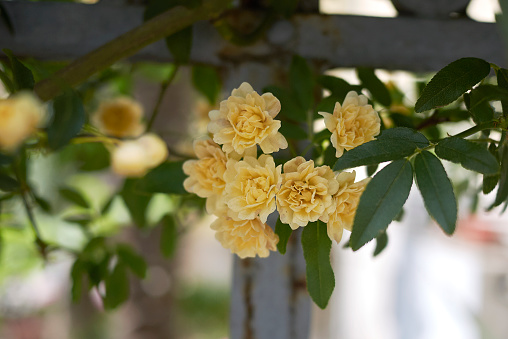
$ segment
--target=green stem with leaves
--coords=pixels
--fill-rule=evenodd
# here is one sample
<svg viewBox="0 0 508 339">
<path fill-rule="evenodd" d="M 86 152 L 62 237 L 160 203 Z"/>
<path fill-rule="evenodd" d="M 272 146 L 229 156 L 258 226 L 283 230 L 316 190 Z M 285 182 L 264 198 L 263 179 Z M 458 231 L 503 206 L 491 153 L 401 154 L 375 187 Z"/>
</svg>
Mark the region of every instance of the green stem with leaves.
<svg viewBox="0 0 508 339">
<path fill-rule="evenodd" d="M 121 59 L 128 57 L 145 47 L 159 40 L 193 24 L 198 21 L 211 19 L 217 16 L 229 6 L 231 0 L 207 0 L 199 8 L 189 9 L 182 6 L 178 6 L 159 15 L 80 58 L 58 72 L 53 76 L 36 84 L 34 90 L 41 99 L 46 101 L 55 97 L 66 87 L 78 85 L 94 74 L 105 69 Z"/>
</svg>

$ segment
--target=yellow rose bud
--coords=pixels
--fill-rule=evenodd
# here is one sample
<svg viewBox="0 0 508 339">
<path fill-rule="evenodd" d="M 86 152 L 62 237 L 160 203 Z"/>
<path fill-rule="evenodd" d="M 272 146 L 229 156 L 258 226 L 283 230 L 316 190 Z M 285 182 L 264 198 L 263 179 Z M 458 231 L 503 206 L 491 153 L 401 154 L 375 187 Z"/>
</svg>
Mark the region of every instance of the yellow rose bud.
<svg viewBox="0 0 508 339">
<path fill-rule="evenodd" d="M 216 239 L 221 243 L 223 247 L 229 249 L 233 253 L 237 254 L 240 258 L 253 257 L 257 256 L 262 257 L 269 257 L 269 251 L 275 251 L 279 238 L 268 225 L 262 222 L 258 218 L 251 220 L 244 220 L 236 221 L 224 215 L 211 224 L 211 228 L 216 231 Z"/>
<path fill-rule="evenodd" d="M 220 109 L 210 111 L 209 116 L 211 120 L 208 126 L 208 131 L 213 134 L 214 141 L 222 146 L 224 151 L 229 154 L 234 151 L 240 155 L 244 154 L 245 150 L 259 145 L 264 153 L 272 153 L 288 147 L 286 139 L 278 131 L 281 125 L 280 120 L 273 120 L 279 112 L 281 107 L 279 100 L 270 93 L 266 93 L 260 96 L 248 83 L 244 82 L 238 89 L 234 89 L 230 97 L 220 103 Z"/>
<path fill-rule="evenodd" d="M 146 150 L 141 144 L 135 141 L 126 141 L 121 144 L 112 151 L 111 156 L 111 166 L 114 172 L 120 175 L 130 177 L 143 177 L 149 169 L 146 159 Z"/>
<path fill-rule="evenodd" d="M 352 230 L 354 219 L 360 198 L 367 185 L 371 178 L 367 178 L 358 182 L 354 182 L 356 173 L 354 172 L 343 172 L 337 175 L 337 179 L 339 186 L 339 191 L 333 196 L 335 209 L 329 216 L 327 227 L 327 232 L 329 237 L 339 243 L 342 237 L 343 229 L 350 231 Z"/>
<path fill-rule="evenodd" d="M 331 140 L 332 144 L 336 149 L 336 157 L 342 156 L 344 150 L 350 150 L 373 139 L 380 131 L 380 119 L 378 113 L 368 103 L 368 99 L 363 95 L 359 95 L 355 92 L 351 91 L 346 96 L 342 105 L 337 102 L 334 109 L 333 114 L 322 112 L 318 113 L 323 116 L 326 127 L 332 133 Z"/>
<path fill-rule="evenodd" d="M 273 158 L 268 155 L 261 155 L 258 159 L 254 157 L 245 157 L 243 161 L 229 160 L 227 164 L 227 168 L 224 174 L 224 179 L 226 183 L 224 197 L 226 203 L 230 210 L 228 215 L 237 220 L 242 220 L 253 219 L 258 216 L 263 223 L 265 223 L 269 214 L 276 210 L 275 196 L 281 183 L 281 165 L 276 167 Z"/>
<path fill-rule="evenodd" d="M 92 119 L 93 124 L 102 132 L 108 135 L 121 138 L 128 137 L 136 137 L 143 133 L 145 127 L 142 122 L 143 114 L 143 107 L 136 101 L 127 97 L 119 97 L 102 103 L 101 103 L 97 111 L 93 114 Z"/>
<path fill-rule="evenodd" d="M 43 118 L 44 114 L 43 104 L 36 96 L 28 92 L 21 92 L 6 99 L 0 99 L 0 147 L 8 151 L 14 150 L 27 138 L 36 131 L 39 124 Z"/>
<path fill-rule="evenodd" d="M 146 155 L 146 162 L 148 167 L 153 168 L 159 165 L 167 159 L 168 155 L 168 150 L 165 141 L 155 134 L 151 133 L 143 135 L 136 141 L 145 149 Z"/>
<path fill-rule="evenodd" d="M 297 157 L 284 164 L 284 172 L 282 176 L 282 184 L 276 197 L 277 209 L 280 215 L 280 220 L 284 223 L 289 224 L 292 229 L 296 229 L 300 226 L 305 226 L 310 222 L 316 221 L 320 218 L 326 220 L 326 218 L 335 208 L 333 202 L 332 195 L 337 192 L 339 185 L 332 170 L 327 166 L 314 167 L 313 160 L 305 161 L 304 157 Z"/>
</svg>

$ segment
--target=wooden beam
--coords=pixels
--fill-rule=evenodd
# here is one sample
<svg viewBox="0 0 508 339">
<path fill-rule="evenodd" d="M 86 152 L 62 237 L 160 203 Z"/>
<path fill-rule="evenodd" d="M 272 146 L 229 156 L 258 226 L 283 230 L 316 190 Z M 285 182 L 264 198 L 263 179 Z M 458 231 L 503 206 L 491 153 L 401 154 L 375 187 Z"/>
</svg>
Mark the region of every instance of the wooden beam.
<svg viewBox="0 0 508 339">
<path fill-rule="evenodd" d="M 202 22 L 195 25 L 192 62 L 219 65 L 241 62 L 245 60 L 262 62 L 296 53 L 320 63 L 326 68 L 364 66 L 388 69 L 416 71 L 436 71 L 453 60 L 468 56 L 475 56 L 500 65 L 506 65 L 506 55 L 504 45 L 495 24 L 475 22 L 469 19 L 453 19 L 443 20 L 412 18 L 386 18 L 338 15 L 299 14 L 290 21 L 278 21 L 268 33 L 266 38 L 249 47 L 238 47 L 227 42 L 219 36 L 210 23 Z M 12 49 L 16 55 L 34 57 L 40 59 L 73 59 L 90 51 L 142 23 L 143 6 L 111 6 L 105 1 L 96 5 L 86 5 L 70 3 L 32 2 L 3 2 L 16 28 L 16 35 L 12 36 L 4 25 L 0 22 L 0 46 Z M 170 61 L 171 57 L 163 42 L 159 41 L 140 51 L 134 58 L 138 60 Z"/>
</svg>

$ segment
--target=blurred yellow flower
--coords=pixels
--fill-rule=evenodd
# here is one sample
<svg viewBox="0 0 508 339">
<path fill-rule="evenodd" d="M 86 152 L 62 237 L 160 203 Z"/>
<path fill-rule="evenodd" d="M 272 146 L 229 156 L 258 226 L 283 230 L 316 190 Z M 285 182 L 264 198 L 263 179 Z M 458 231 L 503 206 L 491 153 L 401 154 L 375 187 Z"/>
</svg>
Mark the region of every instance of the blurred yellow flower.
<svg viewBox="0 0 508 339">
<path fill-rule="evenodd" d="M 0 99 L 0 147 L 8 151 L 12 151 L 18 147 L 22 142 L 37 130 L 37 128 L 44 116 L 44 110 L 42 102 L 36 96 L 29 92 L 21 92 L 6 99 Z"/>
<path fill-rule="evenodd" d="M 211 228 L 216 231 L 216 239 L 221 243 L 223 247 L 229 249 L 233 253 L 237 254 L 240 258 L 253 257 L 257 256 L 262 257 L 269 257 L 269 251 L 275 251 L 279 238 L 270 227 L 257 218 L 252 220 L 244 220 L 236 221 L 222 214 L 216 221 L 212 223 Z"/>
<path fill-rule="evenodd" d="M 327 166 L 314 167 L 313 160 L 305 161 L 304 157 L 296 157 L 285 164 L 281 187 L 276 197 L 277 209 L 280 215 L 280 220 L 284 223 L 289 224 L 292 229 L 296 229 L 300 226 L 306 226 L 308 222 L 312 222 L 322 218 L 326 221 L 326 217 L 336 209 L 331 196 L 337 192 L 339 185 L 332 170 Z"/>
<path fill-rule="evenodd" d="M 190 193 L 194 193 L 203 198 L 207 198 L 207 211 L 210 213 L 217 213 L 221 206 L 222 195 L 225 187 L 224 174 L 226 167 L 227 159 L 226 155 L 218 145 L 209 138 L 204 140 L 198 140 L 194 141 L 194 151 L 199 160 L 188 160 L 183 165 L 183 170 L 185 174 L 189 176 L 184 182 L 184 188 Z"/>
<path fill-rule="evenodd" d="M 333 196 L 334 202 L 332 203 L 336 206 L 335 211 L 330 214 L 327 226 L 327 232 L 329 237 L 339 243 L 342 237 L 343 229 L 350 231 L 352 230 L 354 219 L 360 198 L 367 185 L 371 178 L 367 178 L 358 182 L 354 182 L 356 174 L 354 170 L 353 172 L 342 172 L 336 177 L 339 184 L 339 191 Z"/>
<path fill-rule="evenodd" d="M 342 105 L 337 102 L 334 109 L 333 114 L 322 112 L 318 113 L 323 116 L 326 127 L 332 133 L 331 140 L 332 144 L 336 149 L 336 157 L 342 156 L 344 150 L 350 150 L 362 144 L 374 139 L 374 136 L 378 135 L 380 131 L 380 119 L 378 113 L 368 103 L 368 99 L 363 95 L 359 95 L 355 92 L 351 91 L 346 96 Z"/>
<path fill-rule="evenodd" d="M 108 135 L 121 138 L 128 137 L 136 137 L 143 133 L 145 127 L 142 121 L 143 115 L 143 108 L 138 102 L 128 97 L 118 97 L 101 103 L 97 111 L 92 116 L 92 123 L 102 132 Z"/>
<path fill-rule="evenodd" d="M 151 169 L 159 165 L 167 159 L 168 151 L 165 142 L 158 136 L 154 134 L 147 134 L 137 139 L 125 141 L 111 151 L 111 166 L 114 172 L 120 175 L 130 177 L 139 177 L 143 176 Z"/>
<path fill-rule="evenodd" d="M 281 165 L 276 167 L 273 158 L 268 155 L 262 155 L 258 158 L 246 156 L 243 161 L 238 161 L 230 159 L 227 164 L 227 168 L 224 174 L 224 179 L 226 183 L 224 197 L 226 203 L 230 210 L 228 215 L 236 220 L 242 220 L 253 219 L 259 216 L 261 222 L 265 223 L 269 214 L 270 214 L 276 209 L 275 197 L 281 182 Z"/>
<path fill-rule="evenodd" d="M 246 149 L 259 145 L 264 153 L 269 154 L 288 147 L 286 139 L 278 131 L 281 125 L 280 120 L 273 120 L 279 112 L 281 107 L 278 99 L 270 93 L 266 93 L 260 96 L 248 83 L 244 82 L 238 89 L 234 89 L 230 97 L 220 103 L 220 109 L 210 111 L 209 116 L 211 120 L 208 126 L 208 131 L 213 134 L 214 141 L 221 145 L 226 153 L 235 152 L 243 156 Z"/>
</svg>

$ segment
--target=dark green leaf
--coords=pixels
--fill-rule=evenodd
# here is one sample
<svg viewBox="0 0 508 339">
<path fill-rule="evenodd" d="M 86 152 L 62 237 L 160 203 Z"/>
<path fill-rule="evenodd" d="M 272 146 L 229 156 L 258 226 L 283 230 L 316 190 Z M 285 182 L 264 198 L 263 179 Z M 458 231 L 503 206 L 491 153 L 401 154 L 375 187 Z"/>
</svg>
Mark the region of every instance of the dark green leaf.
<svg viewBox="0 0 508 339">
<path fill-rule="evenodd" d="M 116 197 L 116 195 L 113 195 L 104 205 L 101 210 L 101 214 L 104 215 L 108 213 Z"/>
<path fill-rule="evenodd" d="M 500 177 L 499 173 L 495 175 L 483 175 L 482 190 L 483 193 L 486 194 L 492 192 L 499 182 Z"/>
<path fill-rule="evenodd" d="M 275 234 L 277 234 L 279 238 L 279 241 L 277 245 L 277 250 L 278 248 L 279 253 L 284 254 L 286 253 L 286 249 L 288 241 L 292 233 L 292 230 L 290 226 L 281 222 L 279 218 L 275 226 Z"/>
<path fill-rule="evenodd" d="M 19 182 L 16 180 L 5 174 L 1 173 L 0 174 L 0 190 L 7 192 L 11 192 L 19 190 L 20 186 Z"/>
<path fill-rule="evenodd" d="M 425 87 L 420 97 L 417 101 L 415 107 L 415 112 L 422 112 L 434 108 L 447 105 L 454 101 L 471 88 L 487 76 L 490 72 L 490 64 L 482 59 L 474 58 L 462 58 L 451 63 L 439 71 Z"/>
<path fill-rule="evenodd" d="M 142 228 L 146 226 L 146 211 L 149 204 L 153 195 L 139 191 L 138 187 L 141 187 L 141 181 L 134 179 L 127 179 L 125 182 L 120 195 L 124 201 L 133 221 L 138 227 Z"/>
<path fill-rule="evenodd" d="M 214 105 L 217 101 L 218 96 L 221 88 L 221 80 L 216 68 L 215 67 L 199 65 L 195 65 L 192 70 L 192 79 L 194 87 L 204 96 L 207 98 L 210 105 Z"/>
<path fill-rule="evenodd" d="M 496 70 L 497 80 L 498 85 L 500 88 L 507 89 L 508 91 L 508 69 L 501 68 Z M 504 117 L 508 116 L 508 100 L 502 99 L 501 101 L 503 112 Z"/>
<path fill-rule="evenodd" d="M 80 300 L 83 288 L 83 281 L 85 269 L 83 262 L 78 258 L 74 263 L 71 270 L 71 278 L 72 282 L 71 293 L 73 302 L 77 302 Z"/>
<path fill-rule="evenodd" d="M 412 155 L 417 148 L 423 148 L 429 145 L 429 141 L 420 133 L 411 129 L 403 127 L 398 127 L 390 129 L 384 130 L 378 138 L 348 151 L 339 158 L 334 167 L 336 171 L 364 165 L 372 165 L 387 161 L 399 159 L 408 156 Z"/>
<path fill-rule="evenodd" d="M 279 130 L 280 133 L 287 139 L 302 140 L 307 139 L 307 134 L 305 130 L 304 130 L 299 126 L 286 121 L 284 121 L 281 126 Z"/>
<path fill-rule="evenodd" d="M 325 140 L 330 140 L 331 136 L 331 132 L 327 129 L 325 129 L 315 134 L 314 135 L 313 142 L 316 143 L 320 143 Z"/>
<path fill-rule="evenodd" d="M 508 144 L 506 140 L 505 140 L 500 149 L 501 165 L 499 185 L 494 203 L 490 208 L 497 206 L 504 202 L 508 200 Z M 505 137 L 500 140 L 506 139 Z"/>
<path fill-rule="evenodd" d="M 19 91 L 25 89 L 32 90 L 34 86 L 34 78 L 31 71 L 20 61 L 13 55 L 11 50 L 6 49 L 1 50 L 7 55 L 10 61 L 14 80 L 15 91 Z"/>
<path fill-rule="evenodd" d="M 348 92 L 358 88 L 358 86 L 353 86 L 341 78 L 333 77 L 335 76 L 322 75 L 316 80 L 323 88 L 328 89 L 331 93 L 331 97 L 336 98 L 336 102 L 340 102 L 342 103 L 346 96 Z M 332 111 L 325 110 L 325 112 L 330 112 Z M 332 109 L 333 111 L 333 106 Z"/>
<path fill-rule="evenodd" d="M 327 305 L 335 286 L 335 280 L 333 271 L 330 262 L 331 241 L 327 234 L 327 225 L 320 221 L 310 223 L 303 229 L 302 236 L 302 244 L 304 256 L 306 263 L 306 271 L 307 287 L 310 295 L 313 300 L 320 308 L 324 309 Z"/>
<path fill-rule="evenodd" d="M 87 227 L 90 223 L 92 221 L 92 217 L 89 215 L 74 215 L 76 216 L 71 216 L 64 218 L 65 221 L 70 223 L 74 223 L 82 226 L 83 227 Z"/>
<path fill-rule="evenodd" d="M 289 78 L 291 89 L 295 96 L 296 101 L 299 103 L 301 108 L 305 111 L 309 110 L 311 107 L 313 102 L 314 86 L 314 81 L 311 69 L 310 68 L 305 59 L 297 55 L 294 55 L 291 64 L 289 72 Z"/>
<path fill-rule="evenodd" d="M 263 92 L 267 92 L 271 93 L 280 101 L 281 105 L 280 115 L 294 121 L 306 122 L 307 116 L 306 111 L 295 101 L 294 96 L 285 89 L 277 86 L 268 86 L 263 89 Z"/>
<path fill-rule="evenodd" d="M 81 131 L 81 129 L 85 122 L 85 112 L 80 98 L 76 92 L 68 90 L 56 98 L 53 103 L 53 116 L 48 128 L 48 142 L 50 147 L 55 150 L 64 146 Z"/>
<path fill-rule="evenodd" d="M 472 142 L 467 140 L 455 137 L 448 137 L 450 138 L 443 139 L 435 148 L 436 153 L 440 158 L 461 164 L 464 168 L 486 174 L 491 175 L 499 172 L 499 165 L 495 157 L 485 148 L 477 143 Z"/>
<path fill-rule="evenodd" d="M 60 156 L 63 161 L 67 161 L 77 165 L 80 171 L 98 171 L 110 167 L 110 154 L 103 143 L 85 143 L 83 144 L 71 144 L 66 147 L 60 152 Z"/>
<path fill-rule="evenodd" d="M 315 110 L 316 113 L 322 112 L 333 113 L 336 103 L 339 102 L 343 101 L 344 98 L 341 99 L 337 96 L 333 94 L 329 96 L 322 99 L 318 104 Z M 323 116 L 319 115 L 317 116 L 321 117 Z"/>
<path fill-rule="evenodd" d="M 0 80 L 3 84 L 6 90 L 10 93 L 14 93 L 15 91 L 15 86 L 13 82 L 10 78 L 5 72 L 0 69 Z"/>
<path fill-rule="evenodd" d="M 469 96 L 470 100 L 470 103 L 468 108 L 472 115 L 476 123 L 489 122 L 494 118 L 494 109 L 490 106 L 489 101 L 508 101 L 508 89 L 507 89 L 492 85 L 482 85 L 475 88 L 471 91 Z"/>
<path fill-rule="evenodd" d="M 442 164 L 438 158 L 426 150 L 417 155 L 414 162 L 416 181 L 423 198 L 427 210 L 440 226 L 446 234 L 451 235 L 455 230 L 457 218 L 457 205 L 452 185 Z"/>
<path fill-rule="evenodd" d="M 379 165 L 377 164 L 372 164 L 374 165 L 369 165 L 366 167 L 367 171 L 367 176 L 371 177 L 377 170 Z"/>
<path fill-rule="evenodd" d="M 376 76 L 374 69 L 369 68 L 359 67 L 357 70 L 357 74 L 362 84 L 365 88 L 369 90 L 374 99 L 384 106 L 388 108 L 391 104 L 391 98 L 390 93 L 383 82 Z"/>
<path fill-rule="evenodd" d="M 327 147 L 324 153 L 323 164 L 328 166 L 332 169 L 334 165 L 337 161 L 336 152 L 336 150 L 331 143 L 327 146 Z"/>
<path fill-rule="evenodd" d="M 129 281 L 125 264 L 121 262 L 118 262 L 111 273 L 106 279 L 105 282 L 106 294 L 104 300 L 104 308 L 110 310 L 116 308 L 128 299 L 130 292 L 129 285 Z"/>
<path fill-rule="evenodd" d="M 85 208 L 89 208 L 89 204 L 83 197 L 80 193 L 73 189 L 67 188 L 63 188 L 59 190 L 60 195 L 66 199 L 67 200 L 77 205 Z"/>
<path fill-rule="evenodd" d="M 39 196 L 34 196 L 34 199 L 37 204 L 41 209 L 47 213 L 51 213 L 52 212 L 52 208 L 50 203 L 46 200 L 42 198 Z"/>
<path fill-rule="evenodd" d="M 387 228 L 390 222 L 395 218 L 402 208 L 410 192 L 413 180 L 413 175 L 411 164 L 406 160 L 397 160 L 388 165 L 375 175 L 369 183 L 361 197 L 355 217 L 354 224 L 350 240 L 352 249 L 355 251 L 376 237 Z"/>
<path fill-rule="evenodd" d="M 128 267 L 129 267 L 132 272 L 141 278 L 145 278 L 147 269 L 147 264 L 143 257 L 136 253 L 132 247 L 126 244 L 118 244 L 116 249 L 119 260 Z"/>
<path fill-rule="evenodd" d="M 183 162 L 165 162 L 148 173 L 145 177 L 141 179 L 138 188 L 144 192 L 157 193 L 162 193 L 185 194 L 186 192 L 183 186 L 183 182 L 187 177 L 182 170 Z"/>
<path fill-rule="evenodd" d="M 381 253 L 386 247 L 388 243 L 388 237 L 386 232 L 381 232 L 381 234 L 380 235 L 376 237 L 376 247 L 374 251 L 373 256 L 375 257 Z"/>
<path fill-rule="evenodd" d="M 174 217 L 170 215 L 166 215 L 162 221 L 162 227 L 160 243 L 160 248 L 163 255 L 168 258 L 173 256 L 175 251 L 177 242 L 178 234 L 177 226 Z"/>
</svg>

